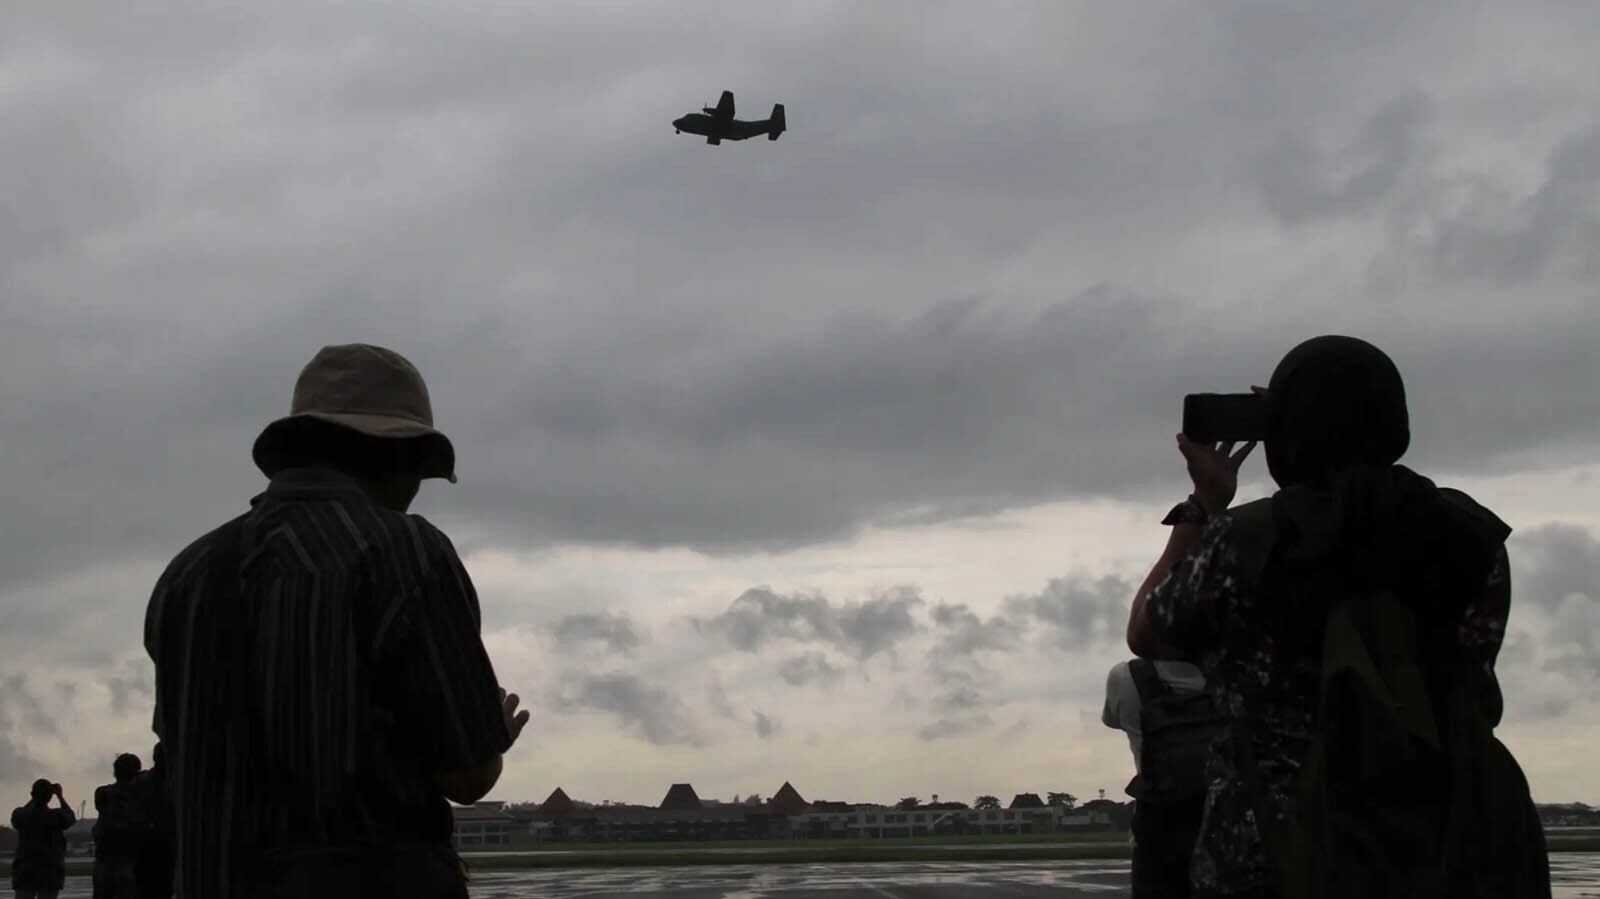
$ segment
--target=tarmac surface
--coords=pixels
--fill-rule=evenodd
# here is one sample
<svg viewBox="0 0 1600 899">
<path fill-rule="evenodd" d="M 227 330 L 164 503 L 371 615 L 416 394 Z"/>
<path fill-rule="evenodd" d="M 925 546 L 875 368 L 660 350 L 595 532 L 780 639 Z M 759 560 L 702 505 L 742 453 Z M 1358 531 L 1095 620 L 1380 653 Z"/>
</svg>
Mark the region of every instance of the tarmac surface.
<svg viewBox="0 0 1600 899">
<path fill-rule="evenodd" d="M 659 899 L 793 899 L 804 897 L 839 899 L 1054 899 L 1127 896 L 1130 888 L 1127 861 L 1049 861 L 1041 862 L 976 862 L 820 864 L 487 872 L 476 874 L 470 891 L 474 899 L 597 899 L 611 895 Z M 1600 853 L 1560 853 L 1551 857 L 1554 899 L 1600 899 Z"/>
<path fill-rule="evenodd" d="M 1053 862 L 971 862 L 812 864 L 579 870 L 523 872 L 485 872 L 474 875 L 471 891 L 473 899 L 571 899 L 613 896 L 650 897 L 657 899 L 752 899 L 814 897 L 829 899 L 954 899 L 993 897 L 1058 897 L 1126 896 L 1130 887 L 1126 861 L 1087 862 L 1057 861 Z"/>
<path fill-rule="evenodd" d="M 538 870 L 475 873 L 469 892 L 474 899 L 600 899 L 611 896 L 668 899 L 794 899 L 811 896 L 826 899 L 1070 899 L 1129 895 L 1127 861 L 1047 861 L 1043 862 L 973 862 L 821 864 Z M 1558 853 L 1551 856 L 1554 899 L 1600 899 L 1600 853 Z M 92 895 L 88 876 L 71 876 L 61 899 L 85 899 Z"/>
</svg>

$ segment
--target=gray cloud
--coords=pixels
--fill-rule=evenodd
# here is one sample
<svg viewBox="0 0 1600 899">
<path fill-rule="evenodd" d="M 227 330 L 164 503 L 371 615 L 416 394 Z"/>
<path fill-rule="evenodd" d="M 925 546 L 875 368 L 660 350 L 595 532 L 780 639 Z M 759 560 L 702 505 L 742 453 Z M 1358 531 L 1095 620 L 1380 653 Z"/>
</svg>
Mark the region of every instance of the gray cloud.
<svg viewBox="0 0 1600 899">
<path fill-rule="evenodd" d="M 1136 585 L 1120 577 L 1109 576 L 1094 580 L 1075 577 L 1054 579 L 1037 595 L 1008 597 L 1006 601 L 1007 614 L 1036 621 L 1048 627 L 1050 644 L 1071 651 L 1122 640 L 1125 632 L 1128 608 Z"/>
<path fill-rule="evenodd" d="M 18 672 L 0 679 L 0 782 L 29 782 L 41 776 L 51 776 L 43 764 L 22 748 L 15 735 L 27 733 L 49 737 L 60 736 L 55 716 L 47 711 L 28 686 L 27 678 Z"/>
<path fill-rule="evenodd" d="M 1019 624 L 1001 616 L 993 616 L 985 620 L 962 604 L 939 603 L 931 609 L 930 616 L 935 625 L 944 632 L 936 651 L 941 654 L 970 655 L 978 651 L 1010 649 L 1020 635 Z"/>
<path fill-rule="evenodd" d="M 894 644 L 918 630 L 910 612 L 924 602 L 913 587 L 895 589 L 861 603 L 843 602 L 836 604 L 821 596 L 780 595 L 767 588 L 753 588 L 744 592 L 723 612 L 709 619 L 693 619 L 693 625 L 702 631 L 723 637 L 732 648 L 749 652 L 775 640 L 815 641 L 830 644 L 862 661 L 893 648 Z"/>
<path fill-rule="evenodd" d="M 962 735 L 989 727 L 994 723 L 988 714 L 979 714 L 940 718 L 935 722 L 918 729 L 919 739 L 930 742 Z"/>
<path fill-rule="evenodd" d="M 1508 548 L 1512 566 L 1512 603 L 1506 636 L 1495 669 L 1504 689 L 1507 720 L 1547 720 L 1571 714 L 1575 708 L 1590 704 L 1600 677 L 1600 596 L 1596 583 L 1596 571 L 1600 571 L 1600 542 L 1588 528 L 1557 522 L 1513 533 Z"/>
<path fill-rule="evenodd" d="M 597 710 L 611 714 L 632 734 L 656 746 L 702 745 L 704 738 L 690 711 L 669 689 L 649 684 L 637 676 L 618 674 L 605 674 L 590 676 L 576 676 L 551 698 L 557 708 L 568 710 Z"/>
<path fill-rule="evenodd" d="M 550 636 L 559 646 L 564 648 L 586 643 L 595 643 L 614 653 L 627 654 L 640 645 L 641 639 L 628 615 L 611 612 L 569 614 L 558 619 L 550 630 Z"/>
<path fill-rule="evenodd" d="M 1600 128 L 1591 128 L 1562 140 L 1546 161 L 1541 182 L 1527 194 L 1508 183 L 1478 175 L 1438 176 L 1409 206 L 1396 212 L 1397 251 L 1451 282 L 1486 281 L 1508 285 L 1526 284 L 1545 275 L 1592 286 L 1600 274 L 1600 145 Z"/>
<path fill-rule="evenodd" d="M 0 682 L 0 720 L 10 719 L 17 728 L 45 737 L 56 738 L 61 736 L 61 718 L 68 709 L 40 697 L 30 678 L 22 673 L 12 673 Z"/>
<path fill-rule="evenodd" d="M 779 665 L 778 672 L 782 680 L 791 686 L 799 687 L 815 683 L 826 686 L 836 683 L 843 677 L 843 673 L 822 654 L 815 652 L 807 652 L 789 658 Z"/>
<path fill-rule="evenodd" d="M 1573 103 L 1572 86 L 1530 84 L 1485 115 L 1415 76 L 1423 56 L 1504 60 L 1465 37 L 1487 12 L 1397 12 L 1381 2 L 1297 13 L 1227 3 L 1186 12 L 1122 9 L 1088 23 L 1047 6 L 983 26 L 993 40 L 973 46 L 961 6 L 919 13 L 917 30 L 874 8 L 813 10 L 783 20 L 727 10 L 714 27 L 670 17 L 611 18 L 573 10 L 484 19 L 412 6 L 371 21 L 354 11 L 278 9 L 253 18 L 181 4 L 133 44 L 89 11 L 15 14 L 7 54 L 28 87 L 6 95 L 0 190 L 17 208 L 0 240 L 0 372 L 8 418 L 5 507 L 27 512 L 0 520 L 0 568 L 12 584 L 60 572 L 67 560 L 163 557 L 234 510 L 259 481 L 245 454 L 258 427 L 285 408 L 295 369 L 324 341 L 371 338 L 405 349 L 431 378 L 440 419 L 459 440 L 463 484 L 424 496 L 471 546 L 585 541 L 722 550 L 789 546 L 844 536 L 866 523 L 953 515 L 1068 497 L 1147 496 L 1167 481 L 1177 398 L 1191 386 L 1258 379 L 1293 340 L 1328 324 L 1330 310 L 1257 303 L 1247 334 L 1185 294 L 1191 284 L 1083 292 L 1086 285 L 1126 283 L 1185 236 L 1262 224 L 1234 199 L 1254 183 L 1282 218 L 1312 224 L 1333 213 L 1379 230 L 1462 126 L 1507 135 Z M 1437 434 L 1441 462 L 1470 467 L 1487 454 L 1595 438 L 1595 403 L 1574 390 L 1530 408 L 1528 386 L 1572 383 L 1597 335 L 1593 320 L 1489 296 L 1550 339 L 1516 346 L 1446 327 L 1397 328 L 1391 340 L 1428 380 L 1439 417 L 1418 416 L 1419 446 Z M 1541 271 L 1557 260 L 1592 284 L 1592 129 L 1574 126 L 1530 204 L 1454 220 L 1439 206 L 1438 259 Z M 783 142 L 716 153 L 672 138 L 665 120 L 720 90 L 732 70 L 746 104 L 785 99 L 797 123 Z M 1070 254 L 1072 279 L 1045 272 L 1021 289 L 992 287 L 1035 247 Z M 1594 38 L 1558 4 L 1524 4 L 1516 28 L 1553 28 L 1569 48 Z M 1457 447 L 1450 423 L 1477 405 L 1517 405 Z M 706 27 L 725 35 L 716 54 L 681 53 Z M 1389 328 L 1381 308 L 1354 316 L 1358 325 Z M 1497 235 L 1536 251 L 1479 246 Z M 1481 380 L 1456 377 L 1469 356 Z M 170 324 L 193 326 L 179 349 Z"/>
<path fill-rule="evenodd" d="M 1403 186 L 1403 180 L 1420 161 L 1419 126 L 1428 109 L 1424 98 L 1414 95 L 1391 100 L 1375 111 L 1349 143 L 1329 153 L 1310 147 L 1301 139 L 1288 135 L 1260 158 L 1256 171 L 1266 207 L 1285 223 L 1296 224 L 1317 218 L 1348 216 L 1371 212 Z"/>
<path fill-rule="evenodd" d="M 730 720 L 735 719 L 739 716 L 721 680 L 713 680 L 708 692 L 707 700 L 712 710 L 722 717 Z"/>
<path fill-rule="evenodd" d="M 571 542 L 738 553 L 846 540 L 867 526 L 916 524 L 1066 499 L 1172 502 L 1187 486 L 1170 441 L 1184 392 L 1259 382 L 1290 344 L 1335 329 L 1375 338 L 1401 364 L 1413 404 L 1413 465 L 1440 479 L 1591 461 L 1600 436 L 1592 347 L 1600 343 L 1595 79 L 1581 76 L 1600 41 L 1600 19 L 1561 0 L 1501 6 L 1373 0 L 1291 7 L 1234 0 L 1192 6 L 1024 4 L 1002 17 L 959 4 L 810 6 L 784 12 L 729 3 L 708 16 L 608 14 L 574 2 L 489 10 L 475 3 L 337 8 L 293 1 L 245 10 L 180 1 L 127 20 L 104 3 L 11 4 L 0 12 L 8 87 L 0 99 L 0 392 L 8 443 L 0 468 L 0 652 L 107 671 L 114 707 L 139 714 L 141 682 L 116 661 L 138 653 L 140 615 L 155 565 L 243 506 L 262 483 L 247 454 L 262 423 L 286 411 L 296 370 L 321 343 L 368 339 L 404 350 L 428 376 L 440 424 L 457 440 L 462 484 L 425 487 L 417 506 L 470 549 L 530 550 Z M 830 683 L 836 658 L 869 659 L 908 644 L 920 625 L 978 653 L 995 632 L 946 627 L 892 601 L 861 610 L 782 597 L 736 605 L 703 623 L 736 649 L 800 640 L 834 654 L 780 668 L 785 683 Z M 1033 625 L 1065 650 L 1119 641 L 1126 592 L 1068 580 L 1006 607 L 997 620 Z M 671 135 L 668 120 L 727 86 L 747 112 L 786 101 L 793 129 L 781 142 L 713 148 Z M 583 642 L 635 655 L 625 629 L 572 623 Z M 668 713 L 657 734 L 686 734 L 688 714 Z M 611 683 L 591 708 L 639 697 Z M 1549 594 L 1519 563 L 1519 588 Z"/>
<path fill-rule="evenodd" d="M 781 728 L 778 722 L 764 713 L 758 711 L 753 713 L 754 728 L 759 737 L 763 739 L 769 739 L 778 733 Z"/>
<path fill-rule="evenodd" d="M 998 680 L 994 672 L 969 659 L 948 659 L 935 654 L 930 661 L 929 673 L 933 681 L 939 688 L 932 701 L 933 707 L 942 713 L 957 713 L 968 712 L 985 706 L 987 702 L 986 689 Z"/>
<path fill-rule="evenodd" d="M 1523 532 L 1514 532 L 1508 548 L 1512 571 L 1513 615 L 1518 607 L 1529 604 L 1549 609 L 1557 607 L 1569 596 L 1575 594 L 1600 598 L 1600 541 L 1587 529 L 1569 524 L 1553 523 Z"/>
</svg>

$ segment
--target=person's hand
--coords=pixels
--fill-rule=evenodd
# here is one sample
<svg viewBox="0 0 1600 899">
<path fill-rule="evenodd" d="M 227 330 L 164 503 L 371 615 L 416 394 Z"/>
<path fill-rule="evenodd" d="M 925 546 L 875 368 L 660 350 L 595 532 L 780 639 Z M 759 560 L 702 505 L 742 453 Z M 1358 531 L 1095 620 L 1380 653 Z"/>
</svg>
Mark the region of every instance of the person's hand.
<svg viewBox="0 0 1600 899">
<path fill-rule="evenodd" d="M 1233 442 L 1207 444 L 1195 442 L 1180 433 L 1177 437 L 1179 448 L 1185 459 L 1194 487 L 1194 494 L 1208 513 L 1213 515 L 1223 512 L 1231 505 L 1237 490 L 1238 471 L 1244 460 L 1256 446 L 1256 441 L 1249 441 L 1235 453 Z M 1252 385 L 1252 392 L 1264 398 L 1267 393 L 1266 388 Z"/>
<path fill-rule="evenodd" d="M 1177 437 L 1179 449 L 1186 460 L 1189 473 L 1193 482 L 1195 495 L 1208 514 L 1214 515 L 1223 512 L 1230 506 L 1237 491 L 1238 469 L 1257 444 L 1252 440 L 1236 451 L 1232 441 L 1216 444 L 1195 442 L 1180 433 Z"/>
<path fill-rule="evenodd" d="M 517 711 L 521 699 L 515 694 L 510 694 L 502 687 L 499 691 L 499 700 L 504 722 L 513 744 L 515 743 L 530 717 L 530 713 L 526 710 Z"/>
</svg>

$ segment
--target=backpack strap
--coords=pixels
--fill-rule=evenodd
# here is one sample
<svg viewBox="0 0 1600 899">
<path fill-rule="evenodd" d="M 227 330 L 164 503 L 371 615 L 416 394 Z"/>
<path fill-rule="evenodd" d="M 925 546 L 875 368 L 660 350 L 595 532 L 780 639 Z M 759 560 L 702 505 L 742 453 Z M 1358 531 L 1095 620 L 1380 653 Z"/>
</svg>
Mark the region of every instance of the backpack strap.
<svg viewBox="0 0 1600 899">
<path fill-rule="evenodd" d="M 1129 661 L 1128 668 L 1142 702 L 1145 702 L 1172 692 L 1170 686 L 1160 677 L 1153 661 L 1143 658 L 1136 658 Z"/>
</svg>

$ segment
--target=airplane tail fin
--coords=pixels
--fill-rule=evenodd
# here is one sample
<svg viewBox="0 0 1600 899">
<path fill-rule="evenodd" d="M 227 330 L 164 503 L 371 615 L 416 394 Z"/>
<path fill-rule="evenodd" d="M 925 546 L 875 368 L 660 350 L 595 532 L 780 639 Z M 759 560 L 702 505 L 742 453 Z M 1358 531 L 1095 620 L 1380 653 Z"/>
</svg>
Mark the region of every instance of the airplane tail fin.
<svg viewBox="0 0 1600 899">
<path fill-rule="evenodd" d="M 786 122 L 784 105 L 780 103 L 774 105 L 769 121 L 768 140 L 775 141 L 786 129 Z"/>
</svg>

